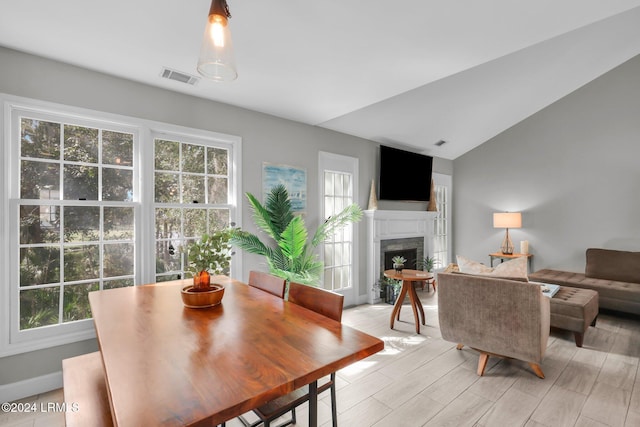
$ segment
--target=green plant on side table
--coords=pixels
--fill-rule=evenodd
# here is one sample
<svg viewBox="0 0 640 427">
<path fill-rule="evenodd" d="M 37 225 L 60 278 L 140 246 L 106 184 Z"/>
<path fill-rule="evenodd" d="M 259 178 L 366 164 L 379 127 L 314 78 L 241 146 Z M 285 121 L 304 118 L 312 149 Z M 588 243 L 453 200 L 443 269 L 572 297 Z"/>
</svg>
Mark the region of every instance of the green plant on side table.
<svg viewBox="0 0 640 427">
<path fill-rule="evenodd" d="M 266 197 L 264 206 L 250 193 L 245 194 L 253 211 L 253 218 L 256 226 L 268 236 L 267 244 L 256 235 L 242 230 L 234 230 L 231 239 L 232 244 L 250 253 L 264 256 L 271 274 L 292 281 L 305 284 L 316 285 L 320 284 L 320 275 L 323 270 L 323 264 L 314 251 L 316 247 L 346 225 L 361 220 L 362 212 L 358 205 L 354 204 L 348 206 L 339 213 L 325 220 L 317 229 L 310 241 L 308 239 L 309 233 L 302 217 L 294 215 L 288 193 L 284 185 L 278 185 L 273 188 Z"/>
<path fill-rule="evenodd" d="M 193 275 L 194 279 L 194 289 L 198 290 L 203 289 L 208 289 L 210 284 L 210 275 L 228 274 L 231 257 L 231 247 L 230 240 L 234 229 L 226 229 L 222 230 L 217 230 L 210 234 L 203 234 L 200 239 L 194 242 L 188 246 L 188 267 L 187 271 Z"/>
<path fill-rule="evenodd" d="M 407 261 L 407 259 L 402 256 L 394 256 L 392 259 L 393 264 L 393 268 L 394 268 L 396 272 L 400 272 L 404 269 L 404 265 Z"/>
</svg>

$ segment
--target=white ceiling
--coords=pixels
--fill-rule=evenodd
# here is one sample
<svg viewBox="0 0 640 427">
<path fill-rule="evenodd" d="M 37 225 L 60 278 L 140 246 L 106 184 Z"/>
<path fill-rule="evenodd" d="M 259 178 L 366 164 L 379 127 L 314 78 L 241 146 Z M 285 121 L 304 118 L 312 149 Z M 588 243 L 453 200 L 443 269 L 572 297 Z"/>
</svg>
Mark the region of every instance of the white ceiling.
<svg viewBox="0 0 640 427">
<path fill-rule="evenodd" d="M 232 16 L 230 21 L 239 76 L 233 83 L 219 83 L 203 80 L 193 87 L 159 77 L 162 66 L 197 75 L 195 69 L 210 0 L 112 0 L 103 2 L 82 0 L 18 0 L 0 2 L 0 45 L 160 87 L 218 101 L 452 160 L 618 65 L 640 53 L 640 0 L 436 0 L 348 0 L 300 1 L 228 0 Z M 441 148 L 433 145 L 439 140 L 448 141 Z"/>
</svg>

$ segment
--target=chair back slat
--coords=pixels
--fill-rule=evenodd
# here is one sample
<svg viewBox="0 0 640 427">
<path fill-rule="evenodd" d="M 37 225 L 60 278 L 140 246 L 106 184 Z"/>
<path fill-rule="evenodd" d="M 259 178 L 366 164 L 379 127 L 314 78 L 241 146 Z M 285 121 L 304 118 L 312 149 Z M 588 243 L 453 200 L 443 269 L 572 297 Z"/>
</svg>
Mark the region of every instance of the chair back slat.
<svg viewBox="0 0 640 427">
<path fill-rule="evenodd" d="M 341 322 L 344 300 L 344 296 L 330 291 L 315 287 L 292 282 L 289 284 L 289 291 L 288 300 L 293 303 L 299 305 L 337 321 Z"/>
<path fill-rule="evenodd" d="M 249 285 L 253 287 L 257 288 L 270 293 L 281 298 L 284 298 L 285 288 L 285 279 L 271 275 L 267 273 L 256 271 L 250 271 L 249 280 Z"/>
</svg>

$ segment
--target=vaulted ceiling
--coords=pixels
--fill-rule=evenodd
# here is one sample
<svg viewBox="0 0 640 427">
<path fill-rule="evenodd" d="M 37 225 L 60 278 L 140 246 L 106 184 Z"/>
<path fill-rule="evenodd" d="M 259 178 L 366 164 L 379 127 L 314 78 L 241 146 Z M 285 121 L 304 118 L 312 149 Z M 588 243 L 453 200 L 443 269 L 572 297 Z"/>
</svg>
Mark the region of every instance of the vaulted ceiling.
<svg viewBox="0 0 640 427">
<path fill-rule="evenodd" d="M 197 76 L 196 65 L 210 0 L 111 0 L 105 3 L 82 0 L 24 0 L 0 3 L 0 45 L 128 79 L 281 117 L 448 159 L 455 158 L 640 53 L 640 0 L 455 0 L 430 1 L 334 0 L 315 1 L 253 0 L 228 0 L 232 16 L 230 22 L 239 77 L 231 83 L 217 83 L 201 79 L 194 87 L 160 77 L 162 66 Z M 439 147 L 433 145 L 442 139 L 447 142 Z"/>
</svg>

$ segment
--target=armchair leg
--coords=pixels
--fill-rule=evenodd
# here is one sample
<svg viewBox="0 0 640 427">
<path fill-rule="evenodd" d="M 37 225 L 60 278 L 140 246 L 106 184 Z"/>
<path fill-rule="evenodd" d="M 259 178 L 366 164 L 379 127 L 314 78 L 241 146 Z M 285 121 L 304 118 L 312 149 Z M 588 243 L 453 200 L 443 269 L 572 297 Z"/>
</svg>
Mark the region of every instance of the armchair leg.
<svg viewBox="0 0 640 427">
<path fill-rule="evenodd" d="M 576 346 L 578 347 L 582 347 L 583 345 L 584 335 L 583 333 L 575 332 L 574 331 L 574 335 Z"/>
<path fill-rule="evenodd" d="M 477 371 L 477 375 L 482 376 L 483 376 L 485 370 L 488 362 L 489 356 L 489 354 L 482 352 L 480 354 Z"/>
<path fill-rule="evenodd" d="M 530 362 L 530 366 L 534 372 L 539 378 L 544 379 L 545 377 L 543 372 L 539 364 L 534 363 Z"/>
</svg>

